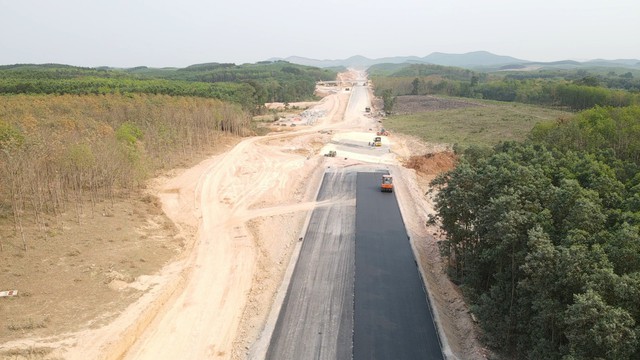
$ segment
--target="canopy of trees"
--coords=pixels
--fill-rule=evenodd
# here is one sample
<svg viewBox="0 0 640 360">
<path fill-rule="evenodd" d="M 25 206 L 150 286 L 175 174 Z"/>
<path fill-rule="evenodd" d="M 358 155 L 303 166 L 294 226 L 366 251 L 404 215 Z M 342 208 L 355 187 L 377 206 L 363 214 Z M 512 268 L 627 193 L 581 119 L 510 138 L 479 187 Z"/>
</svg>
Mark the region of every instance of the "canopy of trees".
<svg viewBox="0 0 640 360">
<path fill-rule="evenodd" d="M 435 179 L 437 213 L 431 220 L 440 224 L 448 236 L 441 244 L 441 250 L 449 262 L 451 275 L 464 289 L 484 330 L 487 343 L 515 359 L 640 359 L 640 224 L 640 107 L 596 108 L 579 114 L 573 119 L 538 125 L 527 143 L 503 143 L 487 154 L 470 149 L 457 168 Z"/>
<path fill-rule="evenodd" d="M 306 100 L 313 98 L 315 89 L 315 82 L 321 80 L 334 80 L 337 74 L 335 71 L 291 64 L 286 61 L 239 65 L 218 63 L 193 65 L 183 69 L 153 69 L 145 67 L 138 67 L 129 69 L 85 68 L 54 64 L 44 65 L 16 65 L 0 66 L 0 94 L 115 94 L 138 93 L 205 97 L 235 102 L 241 104 L 246 110 L 259 111 L 265 102 L 288 102 Z"/>
<path fill-rule="evenodd" d="M 0 218 L 13 216 L 17 231 L 21 229 L 23 216 L 34 220 L 44 229 L 43 214 L 61 214 L 73 203 L 79 213 L 83 204 L 90 201 L 94 205 L 99 199 L 112 199 L 117 195 L 136 188 L 158 169 L 175 167 L 184 159 L 212 146 L 223 133 L 242 135 L 248 131 L 250 116 L 237 104 L 208 99 L 139 94 L 126 96 L 120 95 L 83 96 L 71 95 L 5 95 L 0 102 Z"/>
<path fill-rule="evenodd" d="M 22 233 L 22 218 L 34 219 L 43 230 L 47 227 L 43 214 L 59 216 L 72 203 L 78 215 L 83 205 L 90 201 L 93 208 L 99 199 L 113 199 L 115 195 L 137 188 L 156 169 L 176 166 L 180 161 L 211 146 L 224 133 L 239 135 L 246 133 L 250 125 L 249 112 L 262 112 L 265 102 L 277 101 L 288 102 L 314 98 L 315 81 L 336 79 L 336 71 L 298 65 L 278 61 L 243 65 L 210 63 L 193 65 L 183 69 L 167 68 L 155 69 L 142 66 L 129 69 L 87 68 L 56 64 L 32 65 L 21 64 L 0 66 L 0 218 L 13 217 L 16 231 Z"/>
<path fill-rule="evenodd" d="M 382 96 L 384 90 L 390 90 L 395 95 L 422 95 L 435 94 L 486 99 L 511 102 L 513 101 L 548 106 L 556 106 L 578 111 L 597 106 L 614 106 L 619 107 L 640 104 L 640 76 L 637 80 L 630 71 L 622 75 L 612 72 L 601 74 L 593 74 L 583 70 L 528 71 L 505 73 L 484 73 L 458 68 L 423 64 L 399 65 L 375 65 L 369 71 L 376 88 L 376 96 Z"/>
</svg>

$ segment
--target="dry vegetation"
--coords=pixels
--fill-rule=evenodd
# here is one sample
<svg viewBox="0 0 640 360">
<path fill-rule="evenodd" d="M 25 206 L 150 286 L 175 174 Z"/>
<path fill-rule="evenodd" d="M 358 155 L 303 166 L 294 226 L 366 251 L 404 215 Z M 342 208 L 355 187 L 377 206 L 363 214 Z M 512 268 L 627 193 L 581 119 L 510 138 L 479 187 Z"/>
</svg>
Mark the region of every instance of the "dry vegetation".
<svg viewBox="0 0 640 360">
<path fill-rule="evenodd" d="M 0 308 L 3 313 L 3 324 L 0 328 L 0 340 L 5 341 L 32 335 L 46 336 L 59 334 L 86 326 L 96 326 L 111 318 L 128 303 L 138 297 L 145 284 L 133 284 L 141 275 L 153 273 L 182 249 L 183 239 L 176 236 L 177 232 L 170 221 L 164 217 L 155 198 L 149 196 L 135 197 L 99 204 L 100 212 L 84 211 L 78 224 L 75 212 L 64 213 L 58 216 L 58 224 L 53 226 L 55 220 L 50 216 L 43 216 L 46 222 L 52 223 L 45 233 L 32 221 L 24 220 L 23 229 L 28 246 L 25 252 L 20 237 L 12 234 L 12 226 L 4 219 L 0 231 L 5 238 L 5 246 L 0 256 L 3 265 L 0 269 L 0 279 L 3 287 L 19 290 L 18 296 L 0 299 Z"/>
<path fill-rule="evenodd" d="M 553 120 L 571 115 L 567 112 L 533 105 L 483 100 L 429 96 L 398 96 L 394 108 L 394 115 L 384 120 L 384 126 L 394 132 L 398 132 L 415 135 L 427 142 L 457 144 L 463 147 L 474 146 L 492 146 L 501 141 L 513 140 L 522 141 L 536 124 L 545 120 Z"/>
<path fill-rule="evenodd" d="M 53 225 L 46 222 L 42 214 L 55 215 L 55 223 L 61 214 L 73 209 L 79 222 L 84 207 L 95 209 L 97 202 L 106 199 L 113 201 L 117 195 L 138 188 L 154 170 L 179 166 L 180 160 L 212 146 L 220 137 L 223 131 L 237 135 L 243 134 L 249 119 L 238 107 L 215 100 L 161 96 L 68 96 L 6 96 L 0 104 L 0 171 L 2 178 L 0 185 L 0 218 L 12 217 L 15 229 L 23 239 L 23 249 L 28 250 L 22 223 L 25 216 L 33 217 L 43 233 L 49 232 Z"/>
<path fill-rule="evenodd" d="M 471 108 L 485 106 L 478 102 L 468 99 L 433 96 L 407 95 L 397 97 L 393 108 L 394 110 L 394 114 L 401 115 L 420 113 L 418 112 L 445 110 Z"/>
<path fill-rule="evenodd" d="M 63 96 L 44 95 L 30 96 L 2 96 L 0 111 L 0 290 L 18 290 L 18 296 L 0 299 L 0 312 L 4 315 L 0 330 L 0 343 L 31 336 L 50 336 L 85 327 L 96 327 L 109 321 L 153 284 L 153 280 L 145 275 L 154 273 L 182 250 L 184 244 L 173 224 L 163 213 L 158 199 L 145 190 L 147 179 L 161 171 L 181 166 L 189 166 L 205 156 L 225 149 L 247 131 L 249 116 L 237 106 L 216 100 L 149 95 Z M 43 358 L 48 351 L 37 348 L 16 351 L 0 346 L 0 358 Z"/>
</svg>

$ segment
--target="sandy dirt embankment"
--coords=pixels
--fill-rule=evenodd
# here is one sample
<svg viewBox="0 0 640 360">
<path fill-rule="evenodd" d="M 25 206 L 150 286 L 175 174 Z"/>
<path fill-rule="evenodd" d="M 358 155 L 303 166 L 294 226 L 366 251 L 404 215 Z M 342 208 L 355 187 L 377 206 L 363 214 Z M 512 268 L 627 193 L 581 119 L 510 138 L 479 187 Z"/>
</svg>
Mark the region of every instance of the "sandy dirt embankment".
<svg viewBox="0 0 640 360">
<path fill-rule="evenodd" d="M 183 229 L 197 228 L 192 246 L 183 262 L 183 268 L 177 281 L 167 284 L 165 292 L 175 294 L 158 308 L 151 323 L 134 331 L 115 353 L 127 348 L 131 339 L 138 338 L 126 353 L 126 359 L 185 358 L 244 358 L 246 349 L 251 341 L 257 337 L 266 317 L 307 213 L 313 206 L 313 185 L 318 183 L 322 168 L 318 150 L 331 136 L 317 131 L 341 118 L 349 97 L 349 93 L 338 93 L 325 98 L 314 107 L 326 115 L 313 127 L 299 127 L 296 131 L 246 139 L 228 152 L 205 161 L 162 184 L 159 193 L 165 213 Z"/>
</svg>

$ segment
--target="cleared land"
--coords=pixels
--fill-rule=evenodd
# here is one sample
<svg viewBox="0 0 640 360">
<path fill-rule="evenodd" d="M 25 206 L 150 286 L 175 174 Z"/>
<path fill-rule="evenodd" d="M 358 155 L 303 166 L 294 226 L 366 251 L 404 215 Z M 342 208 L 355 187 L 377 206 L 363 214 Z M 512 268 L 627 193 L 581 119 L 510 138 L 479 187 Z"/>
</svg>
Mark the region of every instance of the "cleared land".
<svg viewBox="0 0 640 360">
<path fill-rule="evenodd" d="M 542 107 L 517 103 L 508 103 L 492 101 L 430 96 L 398 96 L 393 110 L 397 115 L 390 116 L 384 120 L 384 125 L 393 132 L 397 132 L 414 135 L 427 142 L 457 144 L 464 147 L 473 146 L 492 146 L 501 141 L 514 140 L 524 140 L 525 136 L 537 122 L 570 116 L 572 113 Z"/>
</svg>

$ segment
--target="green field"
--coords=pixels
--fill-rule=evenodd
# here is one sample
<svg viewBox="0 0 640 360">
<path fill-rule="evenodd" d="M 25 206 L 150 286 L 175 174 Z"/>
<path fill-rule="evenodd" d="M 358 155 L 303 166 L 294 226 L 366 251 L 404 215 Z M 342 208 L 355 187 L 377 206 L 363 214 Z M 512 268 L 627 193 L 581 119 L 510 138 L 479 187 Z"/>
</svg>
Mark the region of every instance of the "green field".
<svg viewBox="0 0 640 360">
<path fill-rule="evenodd" d="M 455 144 L 465 148 L 473 145 L 478 146 L 492 146 L 501 141 L 525 139 L 529 132 L 537 122 L 572 116 L 573 113 L 536 106 L 514 103 L 509 103 L 493 101 L 472 100 L 480 105 L 476 107 L 460 108 L 419 112 L 409 115 L 390 116 L 384 120 L 384 126 L 391 131 L 417 136 L 427 142 Z M 469 100 L 460 98 L 460 100 L 468 101 Z"/>
</svg>

